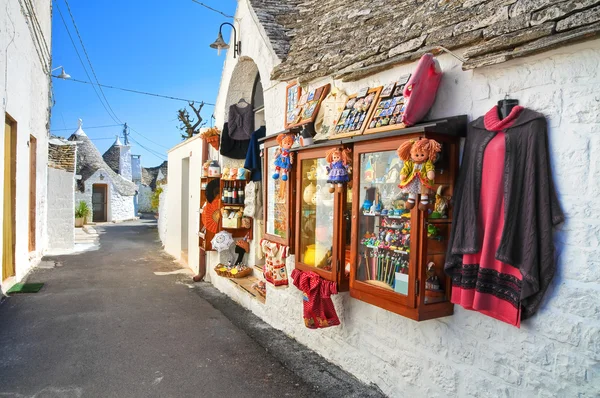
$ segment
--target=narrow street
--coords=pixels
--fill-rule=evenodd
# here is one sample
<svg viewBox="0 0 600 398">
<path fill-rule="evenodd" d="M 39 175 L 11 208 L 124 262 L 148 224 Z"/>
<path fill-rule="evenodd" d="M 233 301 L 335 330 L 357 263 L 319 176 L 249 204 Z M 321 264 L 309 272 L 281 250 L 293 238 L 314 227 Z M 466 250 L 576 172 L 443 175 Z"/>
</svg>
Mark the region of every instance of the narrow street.
<svg viewBox="0 0 600 398">
<path fill-rule="evenodd" d="M 6 397 L 296 397 L 333 396 L 317 385 L 310 385 L 285 367 L 246 333 L 200 296 L 199 287 L 190 285 L 190 277 L 181 274 L 158 276 L 153 273 L 177 270 L 178 266 L 160 249 L 155 223 L 148 220 L 98 227 L 101 249 L 76 255 L 49 258 L 58 263 L 53 269 L 38 269 L 30 275 L 29 282 L 44 282 L 46 286 L 37 294 L 13 295 L 0 306 L 0 396 Z"/>
</svg>

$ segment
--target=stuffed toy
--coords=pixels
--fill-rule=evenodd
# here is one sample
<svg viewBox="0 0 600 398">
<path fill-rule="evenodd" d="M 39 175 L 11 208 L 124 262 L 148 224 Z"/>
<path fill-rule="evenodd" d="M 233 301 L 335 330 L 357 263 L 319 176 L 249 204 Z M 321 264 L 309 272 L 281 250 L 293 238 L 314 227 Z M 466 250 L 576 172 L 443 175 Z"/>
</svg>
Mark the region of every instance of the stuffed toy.
<svg viewBox="0 0 600 398">
<path fill-rule="evenodd" d="M 280 147 L 276 151 L 274 164 L 275 166 L 275 172 L 272 177 L 274 179 L 279 179 L 281 171 L 281 181 L 287 181 L 288 177 L 287 175 L 293 163 L 293 153 L 290 152 L 290 149 L 294 143 L 294 134 L 279 134 L 276 139 Z"/>
<path fill-rule="evenodd" d="M 334 193 L 336 183 L 338 187 L 342 187 L 344 183 L 349 182 L 349 173 L 351 172 L 350 157 L 351 150 L 347 148 L 346 149 L 338 148 L 333 148 L 326 153 L 326 161 L 330 164 L 327 167 L 328 179 L 327 181 L 330 185 L 329 192 Z"/>
<path fill-rule="evenodd" d="M 424 211 L 429 203 L 428 199 L 428 195 L 433 186 L 435 175 L 435 168 L 433 163 L 436 159 L 437 155 L 441 150 L 441 145 L 433 139 L 410 140 L 405 142 L 398 148 L 397 152 L 400 159 L 405 162 L 400 174 L 400 182 L 399 187 L 404 193 L 408 193 L 408 199 L 405 205 L 405 209 L 411 209 L 415 206 L 418 194 L 421 193 L 421 199 L 419 205 L 419 210 Z"/>
</svg>

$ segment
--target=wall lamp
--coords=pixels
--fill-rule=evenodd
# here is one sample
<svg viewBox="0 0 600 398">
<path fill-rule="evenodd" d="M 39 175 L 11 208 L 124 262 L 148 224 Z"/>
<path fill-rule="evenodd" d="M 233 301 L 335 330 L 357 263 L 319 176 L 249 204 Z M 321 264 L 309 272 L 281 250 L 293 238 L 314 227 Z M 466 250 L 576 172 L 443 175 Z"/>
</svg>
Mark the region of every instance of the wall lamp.
<svg viewBox="0 0 600 398">
<path fill-rule="evenodd" d="M 218 36 L 214 43 L 210 44 L 210 48 L 217 49 L 219 57 L 222 49 L 226 50 L 231 47 L 224 41 L 222 34 L 222 28 L 224 25 L 228 25 L 232 27 L 234 34 L 234 58 L 236 58 L 236 55 L 241 55 L 241 41 L 237 41 L 237 32 L 233 24 L 226 22 L 221 24 L 219 31 Z"/>
<path fill-rule="evenodd" d="M 51 73 L 56 70 L 61 69 L 61 73 L 57 76 L 51 75 L 54 77 L 64 79 L 68 79 L 72 77 L 69 74 L 65 73 L 64 68 L 61 66 L 58 67 L 51 70 Z"/>
</svg>

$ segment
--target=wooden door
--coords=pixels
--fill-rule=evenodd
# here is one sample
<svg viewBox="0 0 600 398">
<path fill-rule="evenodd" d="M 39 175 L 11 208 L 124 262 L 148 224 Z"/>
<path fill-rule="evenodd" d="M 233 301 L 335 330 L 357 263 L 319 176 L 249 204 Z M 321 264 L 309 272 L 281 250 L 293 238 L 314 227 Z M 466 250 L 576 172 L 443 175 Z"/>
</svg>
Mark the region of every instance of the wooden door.
<svg viewBox="0 0 600 398">
<path fill-rule="evenodd" d="M 3 214 L 3 239 L 2 280 L 15 275 L 15 212 L 16 200 L 15 195 L 16 189 L 16 125 L 11 119 L 5 119 L 4 156 L 4 177 Z"/>
<path fill-rule="evenodd" d="M 37 139 L 30 135 L 30 170 L 29 193 L 29 251 L 31 252 L 36 250 L 36 208 L 37 186 L 36 181 L 37 175 L 36 171 L 37 165 Z"/>
<path fill-rule="evenodd" d="M 93 215 L 93 222 L 107 222 L 107 184 L 94 184 L 93 187 L 92 199 Z"/>
</svg>

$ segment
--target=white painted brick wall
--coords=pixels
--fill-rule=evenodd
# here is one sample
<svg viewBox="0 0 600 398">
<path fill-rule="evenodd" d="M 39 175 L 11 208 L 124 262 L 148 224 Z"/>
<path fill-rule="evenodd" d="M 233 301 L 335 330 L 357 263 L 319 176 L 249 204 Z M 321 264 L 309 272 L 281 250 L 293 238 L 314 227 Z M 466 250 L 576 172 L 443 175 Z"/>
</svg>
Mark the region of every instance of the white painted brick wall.
<svg viewBox="0 0 600 398">
<path fill-rule="evenodd" d="M 63 249 L 72 249 L 74 246 L 74 224 L 75 220 L 74 213 L 75 206 L 74 199 L 74 173 L 52 168 L 48 168 L 48 206 L 51 210 L 48 214 L 48 248 L 52 250 Z"/>
<path fill-rule="evenodd" d="M 517 328 L 475 312 L 456 306 L 454 316 L 419 323 L 351 298 L 348 293 L 339 294 L 333 300 L 343 325 L 322 330 L 308 330 L 302 320 L 302 295 L 295 287 L 275 288 L 269 284 L 266 304 L 262 305 L 213 272 L 212 265 L 218 261 L 216 254 L 210 254 L 208 260 L 208 279 L 219 289 L 276 328 L 293 337 L 368 383 L 375 383 L 389 396 L 466 397 L 549 397 L 600 396 L 600 223 L 597 216 L 600 205 L 600 67 L 600 39 L 570 46 L 535 56 L 463 73 L 457 60 L 447 55 L 438 57 L 445 75 L 429 118 L 467 114 L 471 120 L 482 115 L 507 93 L 525 106 L 547 114 L 553 171 L 558 193 L 567 218 L 555 236 L 558 258 L 558 272 L 538 314 Z M 269 72 L 277 60 L 268 51 L 245 1 L 239 1 L 237 16 L 241 20 L 244 55 L 257 63 L 263 81 L 268 135 L 282 130 L 286 83 L 269 82 Z M 228 93 L 236 62 L 228 53 L 215 112 L 218 125 L 225 120 L 227 107 L 236 96 Z M 383 85 L 414 69 L 414 63 L 395 68 L 357 82 L 340 85 L 352 94 L 362 87 Z M 329 82 L 329 78 L 312 83 L 310 89 Z M 288 260 L 288 275 L 294 267 L 293 257 Z"/>
</svg>

